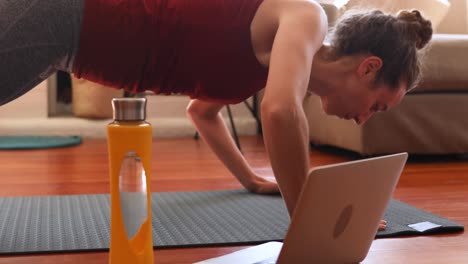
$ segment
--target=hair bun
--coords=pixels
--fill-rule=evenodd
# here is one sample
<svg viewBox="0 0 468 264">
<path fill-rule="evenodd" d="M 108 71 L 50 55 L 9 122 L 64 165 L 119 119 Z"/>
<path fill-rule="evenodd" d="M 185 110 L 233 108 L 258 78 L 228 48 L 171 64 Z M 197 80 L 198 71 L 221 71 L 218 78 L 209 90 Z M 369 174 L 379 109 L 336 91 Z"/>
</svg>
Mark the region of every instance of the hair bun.
<svg viewBox="0 0 468 264">
<path fill-rule="evenodd" d="M 409 11 L 407 10 L 403 10 L 398 12 L 397 19 L 406 23 L 407 25 L 408 32 L 411 37 L 415 42 L 415 46 L 419 49 L 421 49 L 425 47 L 431 39 L 433 34 L 432 23 L 428 20 L 424 18 L 418 10 L 413 10 Z"/>
</svg>

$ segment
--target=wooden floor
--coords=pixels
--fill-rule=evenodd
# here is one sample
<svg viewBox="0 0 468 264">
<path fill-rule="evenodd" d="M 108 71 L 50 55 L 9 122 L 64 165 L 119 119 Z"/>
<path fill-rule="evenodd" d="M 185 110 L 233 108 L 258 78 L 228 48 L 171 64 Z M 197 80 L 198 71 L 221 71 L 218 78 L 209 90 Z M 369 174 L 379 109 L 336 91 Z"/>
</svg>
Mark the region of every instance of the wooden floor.
<svg viewBox="0 0 468 264">
<path fill-rule="evenodd" d="M 108 193 L 109 185 L 106 140 L 88 140 L 79 146 L 59 149 L 24 151 L 0 151 L 0 166 L 2 170 L 0 177 L 0 196 Z M 413 158 L 409 160 L 395 193 L 395 198 L 468 226 L 468 158 L 440 157 Z M 188 139 L 155 139 L 153 147 L 152 191 L 186 191 L 241 188 L 239 184 L 218 161 L 203 142 Z M 374 242 L 365 263 L 468 263 L 468 235 L 464 233 L 451 235 L 390 239 L 379 239 Z M 0 263 L 19 264 L 61 263 L 65 264 L 78 263 L 82 264 L 107 263 L 108 252 L 97 253 L 29 255 L 0 257 Z M 164 250 L 154 250 L 155 263 L 190 263 L 225 254 L 246 247 L 220 247 Z M 246 157 L 256 170 L 263 175 L 272 175 L 261 137 L 243 137 L 241 141 Z M 354 155 L 336 149 L 312 149 L 310 157 L 312 165 L 322 165 L 358 158 Z"/>
</svg>

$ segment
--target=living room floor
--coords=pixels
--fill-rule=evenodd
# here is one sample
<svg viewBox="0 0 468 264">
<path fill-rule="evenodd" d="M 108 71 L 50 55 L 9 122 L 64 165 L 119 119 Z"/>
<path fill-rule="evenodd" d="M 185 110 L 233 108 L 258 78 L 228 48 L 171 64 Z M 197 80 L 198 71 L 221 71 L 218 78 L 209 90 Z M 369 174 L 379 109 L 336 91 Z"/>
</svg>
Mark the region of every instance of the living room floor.
<svg viewBox="0 0 468 264">
<path fill-rule="evenodd" d="M 19 196 L 109 193 L 109 181 L 107 155 L 107 147 L 105 139 L 85 139 L 81 145 L 73 147 L 39 150 L 0 151 L 0 165 L 3 169 L 0 184 L 0 196 Z M 410 157 L 393 197 L 421 209 L 440 215 L 464 225 L 468 225 L 468 157 Z M 235 180 L 216 158 L 202 141 L 190 138 L 164 139 L 155 138 L 153 142 L 153 159 L 151 191 L 197 191 L 241 188 L 240 184 Z M 375 240 L 364 263 L 468 263 L 468 236 L 465 232 L 455 234 L 405 238 L 381 239 Z M 248 246 L 214 247 L 170 249 L 159 249 L 154 251 L 155 263 L 190 263 L 236 251 Z M 0 263 L 88 263 L 108 263 L 108 252 L 87 253 L 44 254 L 9 256 L 0 256 Z M 246 158 L 258 172 L 264 175 L 271 175 L 271 171 L 261 136 L 241 137 L 242 147 Z M 360 158 L 355 154 L 331 148 L 313 147 L 310 153 L 310 159 L 313 166 L 330 164 Z"/>
</svg>

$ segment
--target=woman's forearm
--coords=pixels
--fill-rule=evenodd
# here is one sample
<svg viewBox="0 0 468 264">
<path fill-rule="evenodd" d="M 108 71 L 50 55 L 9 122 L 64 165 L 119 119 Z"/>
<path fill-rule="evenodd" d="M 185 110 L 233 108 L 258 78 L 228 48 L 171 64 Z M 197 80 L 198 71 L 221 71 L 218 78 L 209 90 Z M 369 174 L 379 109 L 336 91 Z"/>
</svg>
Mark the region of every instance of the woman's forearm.
<svg viewBox="0 0 468 264">
<path fill-rule="evenodd" d="M 295 107 L 276 109 L 262 108 L 262 120 L 265 144 L 271 161 L 272 167 L 274 173 L 289 212 L 291 217 L 306 176 L 309 170 L 308 133 L 308 127 L 304 111 L 300 106 Z"/>
<path fill-rule="evenodd" d="M 201 136 L 228 169 L 240 182 L 243 186 L 250 190 L 253 188 L 252 181 L 255 176 L 255 174 L 241 153 L 236 146 L 230 134 L 220 113 L 211 117 L 203 117 L 192 115 L 190 117 Z"/>
</svg>

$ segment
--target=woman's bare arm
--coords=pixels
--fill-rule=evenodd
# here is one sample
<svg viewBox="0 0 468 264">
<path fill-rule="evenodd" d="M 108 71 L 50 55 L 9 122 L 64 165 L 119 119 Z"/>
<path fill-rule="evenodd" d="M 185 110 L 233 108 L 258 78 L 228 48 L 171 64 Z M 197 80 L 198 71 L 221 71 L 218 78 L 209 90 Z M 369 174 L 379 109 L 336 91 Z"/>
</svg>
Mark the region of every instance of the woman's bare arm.
<svg viewBox="0 0 468 264">
<path fill-rule="evenodd" d="M 254 172 L 236 146 L 230 134 L 220 113 L 221 108 L 225 105 L 197 100 L 192 100 L 187 108 L 187 114 L 194 124 L 201 136 L 223 163 L 245 188 L 252 192 L 259 193 L 277 193 L 279 190 L 276 182 L 267 180 Z"/>
<path fill-rule="evenodd" d="M 319 6 L 309 2 L 299 2 L 295 5 L 292 5 L 286 14 L 280 18 L 278 30 L 274 42 L 270 58 L 269 74 L 264 97 L 261 104 L 263 131 L 265 144 L 272 164 L 272 168 L 278 183 L 290 215 L 292 215 L 305 178 L 309 170 L 308 139 L 308 128 L 302 104 L 307 90 L 313 57 L 321 46 L 326 32 L 326 18 Z"/>
</svg>

